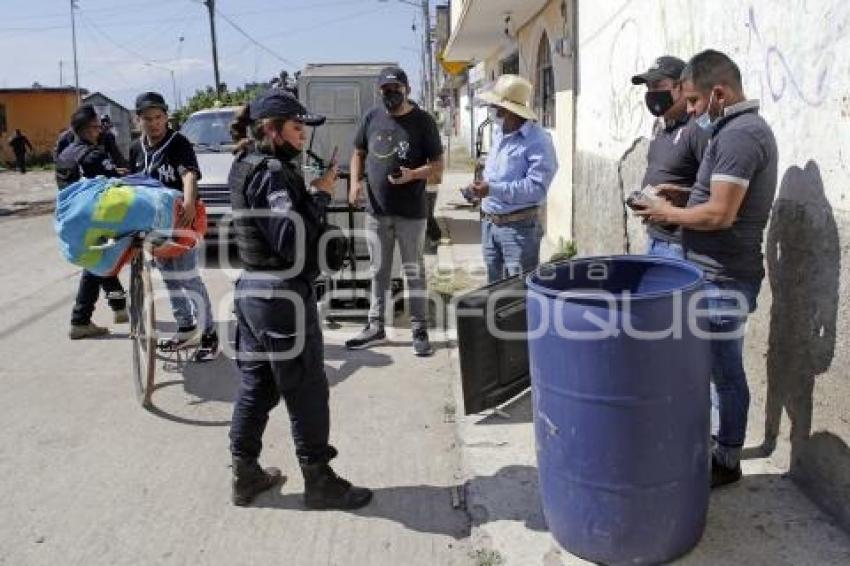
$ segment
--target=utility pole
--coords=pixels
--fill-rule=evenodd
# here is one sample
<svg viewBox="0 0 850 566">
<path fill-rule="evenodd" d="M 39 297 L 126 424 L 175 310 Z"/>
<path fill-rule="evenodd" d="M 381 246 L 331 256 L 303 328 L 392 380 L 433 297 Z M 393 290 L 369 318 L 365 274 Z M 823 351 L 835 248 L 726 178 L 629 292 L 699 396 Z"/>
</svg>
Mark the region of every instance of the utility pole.
<svg viewBox="0 0 850 566">
<path fill-rule="evenodd" d="M 423 33 L 424 37 L 427 62 L 427 95 L 426 102 L 428 111 L 433 113 L 434 107 L 434 79 L 433 56 L 431 36 L 430 4 L 429 0 L 422 0 L 424 27 Z"/>
<path fill-rule="evenodd" d="M 79 105 L 81 101 L 81 97 L 79 85 L 78 65 L 77 54 L 77 47 L 75 27 L 75 17 L 74 10 L 78 8 L 77 4 L 77 0 L 70 0 L 71 19 L 72 27 L 73 56 L 74 60 L 74 69 L 75 87 L 77 103 Z"/>
<path fill-rule="evenodd" d="M 215 90 L 217 94 L 221 94 L 221 84 L 219 72 L 217 49 L 217 43 L 215 25 L 215 0 L 204 0 L 204 5 L 208 8 L 210 21 L 211 38 L 215 84 Z"/>
<path fill-rule="evenodd" d="M 60 58 L 59 63 L 59 85 L 60 87 L 64 86 L 63 67 L 63 62 Z"/>
</svg>

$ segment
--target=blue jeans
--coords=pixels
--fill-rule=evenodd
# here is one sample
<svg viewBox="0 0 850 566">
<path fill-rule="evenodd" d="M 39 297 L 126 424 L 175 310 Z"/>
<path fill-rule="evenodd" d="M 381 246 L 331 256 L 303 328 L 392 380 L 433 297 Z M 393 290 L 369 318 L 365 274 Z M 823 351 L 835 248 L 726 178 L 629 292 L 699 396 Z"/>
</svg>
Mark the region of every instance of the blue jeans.
<svg viewBox="0 0 850 566">
<path fill-rule="evenodd" d="M 542 228 L 537 218 L 528 219 L 501 225 L 497 225 L 487 220 L 482 220 L 482 242 L 483 258 L 487 268 L 488 284 L 535 268 L 539 263 L 539 250 L 542 237 Z"/>
<path fill-rule="evenodd" d="M 681 244 L 670 242 L 650 236 L 647 250 L 647 254 L 651 256 L 678 259 L 684 259 L 684 252 Z"/>
<path fill-rule="evenodd" d="M 156 265 L 161 271 L 165 285 L 168 290 L 174 316 L 179 328 L 193 328 L 200 324 L 206 333 L 214 329 L 214 321 L 210 299 L 206 288 L 200 276 L 197 266 L 197 249 L 192 249 L 182 255 L 169 259 L 156 259 Z"/>
<path fill-rule="evenodd" d="M 761 284 L 760 280 L 748 281 L 707 281 L 704 288 L 708 294 L 703 305 L 709 311 L 707 321 L 709 330 L 712 334 L 723 333 L 731 336 L 711 336 L 711 370 L 712 434 L 721 448 L 737 449 L 744 445 L 750 396 L 746 375 L 743 365 L 743 344 L 747 315 L 755 310 L 757 298 Z"/>
</svg>

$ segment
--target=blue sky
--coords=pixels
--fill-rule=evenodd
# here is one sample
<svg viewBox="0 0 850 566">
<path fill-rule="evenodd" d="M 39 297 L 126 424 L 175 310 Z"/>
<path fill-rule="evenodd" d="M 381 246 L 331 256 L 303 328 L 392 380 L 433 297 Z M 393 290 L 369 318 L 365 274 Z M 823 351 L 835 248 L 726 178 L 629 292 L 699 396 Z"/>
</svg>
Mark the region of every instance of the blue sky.
<svg viewBox="0 0 850 566">
<path fill-rule="evenodd" d="M 216 0 L 217 9 L 270 51 L 254 45 L 219 15 L 216 21 L 221 80 L 232 87 L 259 80 L 267 80 L 284 68 L 293 73 L 306 63 L 324 62 L 397 61 L 408 71 L 416 97 L 420 74 L 421 9 L 395 0 Z M 80 86 L 91 91 L 100 91 L 129 107 L 139 91 L 160 90 L 173 105 L 174 91 L 170 71 L 174 69 L 178 93 L 184 100 L 198 89 L 214 83 L 207 9 L 197 0 L 78 0 L 77 31 Z M 27 87 L 37 82 L 45 86 L 59 85 L 61 60 L 64 84 L 74 84 L 69 0 L 0 0 L 0 87 Z M 417 32 L 410 30 L 415 21 Z"/>
</svg>

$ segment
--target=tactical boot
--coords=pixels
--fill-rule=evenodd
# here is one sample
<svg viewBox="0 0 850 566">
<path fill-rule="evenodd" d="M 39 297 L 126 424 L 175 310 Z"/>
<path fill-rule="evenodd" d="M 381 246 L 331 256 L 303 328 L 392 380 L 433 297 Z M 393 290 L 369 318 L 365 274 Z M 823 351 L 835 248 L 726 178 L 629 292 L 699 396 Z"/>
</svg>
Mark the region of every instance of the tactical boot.
<svg viewBox="0 0 850 566">
<path fill-rule="evenodd" d="M 351 510 L 363 507 L 371 501 L 372 493 L 370 489 L 351 486 L 351 483 L 339 477 L 327 463 L 302 464 L 301 468 L 305 484 L 304 502 L 309 509 L 330 509 Z"/>
<path fill-rule="evenodd" d="M 264 469 L 260 467 L 256 460 L 237 457 L 233 457 L 232 466 L 233 473 L 232 488 L 232 501 L 234 505 L 241 506 L 249 505 L 258 494 L 284 482 L 286 478 L 282 475 L 280 470 L 272 467 Z"/>
</svg>

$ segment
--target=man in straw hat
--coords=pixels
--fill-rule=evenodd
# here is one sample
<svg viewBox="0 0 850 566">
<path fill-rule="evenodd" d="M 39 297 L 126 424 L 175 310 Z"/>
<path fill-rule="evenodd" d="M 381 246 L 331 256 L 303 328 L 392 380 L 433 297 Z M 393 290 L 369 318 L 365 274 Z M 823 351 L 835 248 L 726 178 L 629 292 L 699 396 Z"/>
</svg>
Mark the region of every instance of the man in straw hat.
<svg viewBox="0 0 850 566">
<path fill-rule="evenodd" d="M 532 85 L 521 76 L 507 74 L 499 77 L 491 90 L 481 94 L 478 99 L 490 106 L 490 116 L 494 123 L 491 148 L 486 161 L 482 180 L 474 183 L 470 188 L 471 192 L 481 199 L 483 253 L 489 283 L 534 268 L 539 262 L 539 247 L 543 232 L 538 214 L 558 167 L 556 155 L 550 135 L 536 121 L 536 115 L 530 107 L 533 92 Z"/>
</svg>

